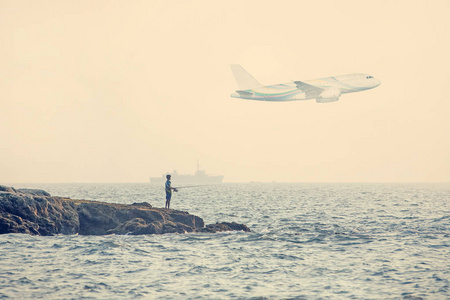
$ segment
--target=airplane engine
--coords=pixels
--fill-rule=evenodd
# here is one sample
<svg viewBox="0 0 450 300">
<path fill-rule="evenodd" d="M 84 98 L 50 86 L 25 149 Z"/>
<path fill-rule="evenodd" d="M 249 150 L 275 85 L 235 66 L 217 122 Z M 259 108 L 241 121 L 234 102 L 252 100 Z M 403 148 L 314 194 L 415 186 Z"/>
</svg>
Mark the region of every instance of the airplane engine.
<svg viewBox="0 0 450 300">
<path fill-rule="evenodd" d="M 323 91 L 316 100 L 317 103 L 326 103 L 338 101 L 341 94 L 341 90 L 336 88 L 331 88 Z"/>
</svg>

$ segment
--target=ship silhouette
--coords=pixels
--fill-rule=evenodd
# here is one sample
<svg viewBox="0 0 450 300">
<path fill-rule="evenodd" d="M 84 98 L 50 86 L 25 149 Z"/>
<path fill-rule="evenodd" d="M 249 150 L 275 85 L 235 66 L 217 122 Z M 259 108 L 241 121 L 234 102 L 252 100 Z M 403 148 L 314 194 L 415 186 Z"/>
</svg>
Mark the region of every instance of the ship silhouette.
<svg viewBox="0 0 450 300">
<path fill-rule="evenodd" d="M 200 169 L 198 161 L 197 164 L 197 171 L 193 174 L 179 174 L 176 170 L 161 175 L 161 177 L 150 177 L 150 183 L 162 183 L 166 181 L 166 175 L 170 173 L 172 182 L 179 184 L 205 183 L 211 184 L 214 183 L 221 183 L 225 175 L 208 175 L 205 171 Z"/>
</svg>

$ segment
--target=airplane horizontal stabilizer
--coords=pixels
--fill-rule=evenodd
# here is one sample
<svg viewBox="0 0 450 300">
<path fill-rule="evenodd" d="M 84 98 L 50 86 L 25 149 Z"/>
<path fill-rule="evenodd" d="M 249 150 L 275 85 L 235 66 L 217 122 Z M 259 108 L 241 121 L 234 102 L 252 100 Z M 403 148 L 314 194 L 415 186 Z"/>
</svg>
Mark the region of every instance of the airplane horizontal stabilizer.
<svg viewBox="0 0 450 300">
<path fill-rule="evenodd" d="M 254 94 L 251 92 L 239 90 L 235 91 L 242 97 L 250 97 Z"/>
</svg>

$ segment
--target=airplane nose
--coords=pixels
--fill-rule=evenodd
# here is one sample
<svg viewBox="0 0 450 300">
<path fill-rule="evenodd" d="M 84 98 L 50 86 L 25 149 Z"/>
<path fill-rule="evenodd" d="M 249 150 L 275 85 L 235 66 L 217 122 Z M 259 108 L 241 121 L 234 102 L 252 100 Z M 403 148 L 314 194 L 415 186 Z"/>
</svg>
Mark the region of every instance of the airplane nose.
<svg viewBox="0 0 450 300">
<path fill-rule="evenodd" d="M 374 87 L 376 87 L 380 85 L 381 83 L 382 82 L 378 79 L 374 78 Z"/>
</svg>

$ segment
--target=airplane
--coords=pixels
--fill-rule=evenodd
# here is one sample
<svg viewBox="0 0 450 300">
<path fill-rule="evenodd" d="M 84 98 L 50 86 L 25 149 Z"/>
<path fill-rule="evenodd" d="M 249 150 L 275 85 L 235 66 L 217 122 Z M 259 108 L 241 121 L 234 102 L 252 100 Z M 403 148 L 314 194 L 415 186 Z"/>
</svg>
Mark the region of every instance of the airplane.
<svg viewBox="0 0 450 300">
<path fill-rule="evenodd" d="M 326 103 L 338 101 L 342 94 L 357 92 L 374 88 L 380 85 L 381 81 L 368 74 L 357 73 L 317 79 L 304 81 L 294 81 L 289 83 L 263 86 L 254 78 L 241 66 L 237 64 L 232 64 L 231 69 L 233 74 L 240 89 L 230 95 L 231 97 L 252 100 L 279 102 L 304 100 L 315 99 L 317 103 Z"/>
</svg>

